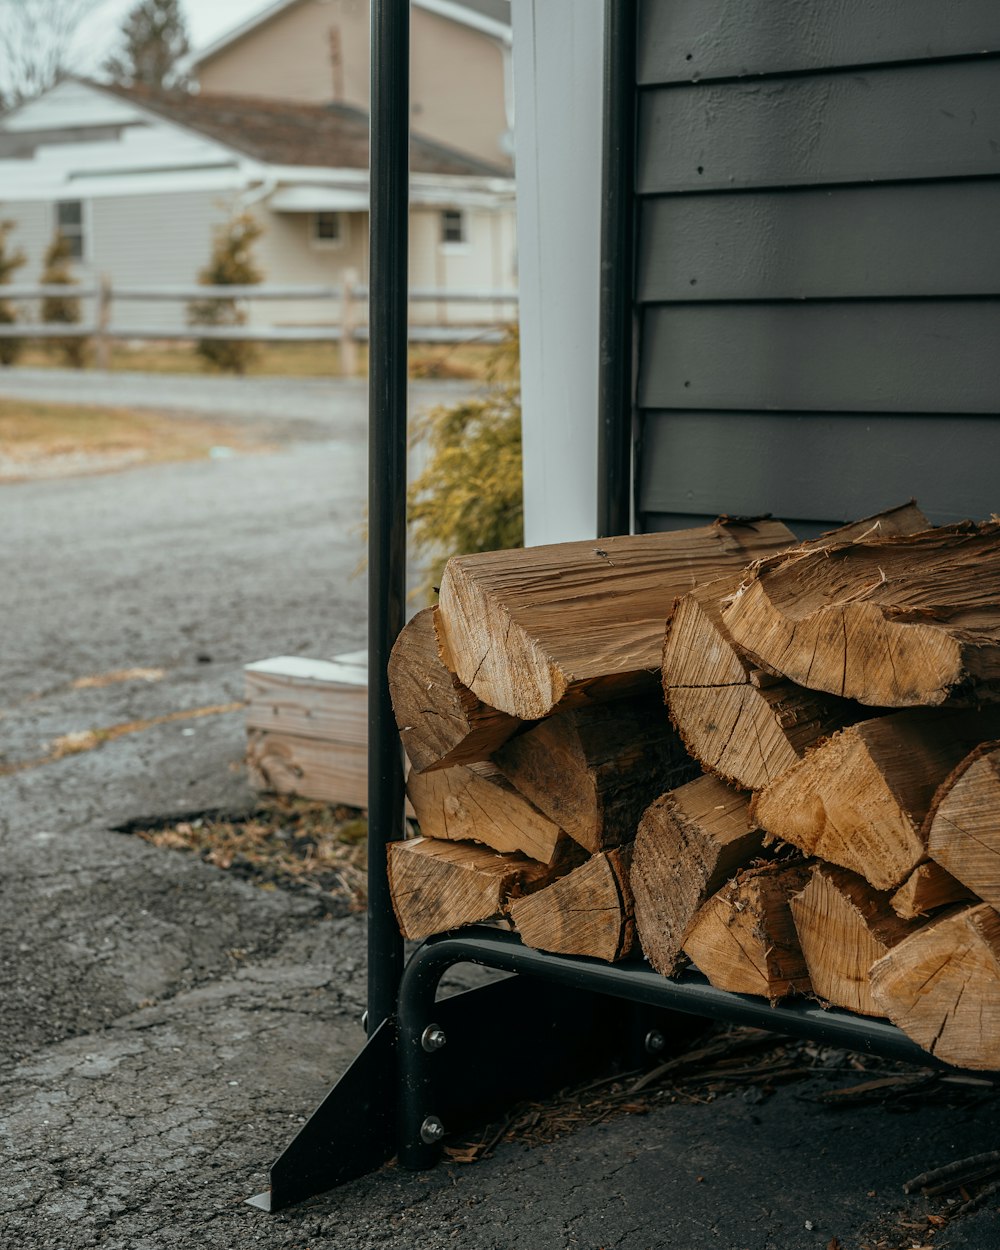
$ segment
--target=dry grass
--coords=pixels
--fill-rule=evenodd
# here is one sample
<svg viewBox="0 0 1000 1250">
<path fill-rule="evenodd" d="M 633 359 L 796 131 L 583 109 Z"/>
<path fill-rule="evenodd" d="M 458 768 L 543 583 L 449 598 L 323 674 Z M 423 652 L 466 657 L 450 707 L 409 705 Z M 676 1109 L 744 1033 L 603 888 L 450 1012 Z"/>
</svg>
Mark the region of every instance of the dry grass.
<svg viewBox="0 0 1000 1250">
<path fill-rule="evenodd" d="M 250 815 L 239 818 L 215 815 L 181 819 L 126 830 L 158 847 L 197 854 L 203 861 L 251 880 L 265 888 L 311 889 L 352 911 L 364 909 L 366 895 L 367 821 L 356 809 L 285 796 L 266 796 Z"/>
<path fill-rule="evenodd" d="M 0 481 L 111 471 L 143 464 L 205 458 L 216 448 L 244 451 L 264 448 L 250 432 L 208 420 L 164 416 L 105 407 L 34 403 L 18 400 L 0 400 Z"/>
<path fill-rule="evenodd" d="M 339 377 L 342 373 L 339 344 L 299 343 L 261 344 L 247 371 L 248 376 Z M 490 346 L 474 341 L 477 331 L 472 327 L 469 342 L 452 345 L 413 345 L 410 350 L 410 374 L 416 378 L 446 378 L 483 380 Z M 173 374 L 212 373 L 197 356 L 191 343 L 151 342 L 138 345 L 115 343 L 111 349 L 110 367 L 112 371 L 137 371 Z M 28 345 L 18 363 L 32 367 L 55 367 L 60 363 L 40 346 Z M 358 378 L 367 374 L 367 345 L 357 344 Z"/>
</svg>

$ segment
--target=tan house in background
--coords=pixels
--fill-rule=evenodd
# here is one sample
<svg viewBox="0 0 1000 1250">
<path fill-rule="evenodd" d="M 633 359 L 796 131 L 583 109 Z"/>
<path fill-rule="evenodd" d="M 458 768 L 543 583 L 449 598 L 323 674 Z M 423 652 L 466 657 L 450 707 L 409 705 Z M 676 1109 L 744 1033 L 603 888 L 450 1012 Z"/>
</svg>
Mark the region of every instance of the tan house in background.
<svg viewBox="0 0 1000 1250">
<path fill-rule="evenodd" d="M 411 12 L 411 127 L 416 133 L 493 165 L 511 169 L 513 111 L 511 80 L 511 37 L 508 0 L 414 0 Z M 191 71 L 203 92 L 260 96 L 307 103 L 334 103 L 369 109 L 369 0 L 277 0 L 271 6 L 194 57 Z"/>
</svg>

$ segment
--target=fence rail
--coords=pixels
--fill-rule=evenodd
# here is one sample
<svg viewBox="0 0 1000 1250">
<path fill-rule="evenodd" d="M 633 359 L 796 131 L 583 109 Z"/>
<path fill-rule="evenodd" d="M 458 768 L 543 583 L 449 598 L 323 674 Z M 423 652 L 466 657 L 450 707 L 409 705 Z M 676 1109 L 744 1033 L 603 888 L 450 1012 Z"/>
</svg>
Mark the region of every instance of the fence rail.
<svg viewBox="0 0 1000 1250">
<path fill-rule="evenodd" d="M 0 284 L 0 297 L 3 301 L 66 298 L 95 301 L 94 317 L 85 323 L 0 323 L 0 338 L 35 339 L 86 338 L 94 341 L 98 365 L 107 367 L 111 341 L 136 340 L 195 341 L 199 339 L 269 343 L 300 342 L 339 343 L 344 374 L 356 372 L 356 345 L 368 341 L 368 325 L 364 315 L 369 289 L 350 275 L 343 284 L 294 284 L 212 285 L 190 284 L 115 285 L 106 279 L 91 284 Z M 133 301 L 197 301 L 201 300 L 276 301 L 328 302 L 337 306 L 329 323 L 309 325 L 227 326 L 189 324 L 183 328 L 117 324 L 110 318 L 114 303 Z M 495 318 L 491 323 L 410 324 L 410 342 L 452 344 L 469 341 L 492 343 L 500 341 L 504 333 Z M 492 305 L 495 310 L 518 304 L 517 290 L 473 289 L 462 291 L 417 287 L 408 292 L 411 303 L 436 303 L 440 305 Z"/>
</svg>

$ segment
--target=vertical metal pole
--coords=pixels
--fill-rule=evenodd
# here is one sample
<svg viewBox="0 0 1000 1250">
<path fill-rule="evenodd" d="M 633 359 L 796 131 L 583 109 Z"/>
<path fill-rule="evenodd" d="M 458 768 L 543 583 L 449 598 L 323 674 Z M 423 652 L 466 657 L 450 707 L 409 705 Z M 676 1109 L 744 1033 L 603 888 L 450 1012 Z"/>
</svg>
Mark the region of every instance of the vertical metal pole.
<svg viewBox="0 0 1000 1250">
<path fill-rule="evenodd" d="M 604 101 L 601 243 L 598 472 L 597 537 L 628 533 L 631 527 L 632 401 L 632 355 L 634 202 L 633 197 L 635 126 L 635 0 L 605 0 Z"/>
<path fill-rule="evenodd" d="M 371 142 L 370 149 L 369 550 L 368 959 L 368 1035 L 393 1013 L 403 965 L 403 946 L 391 905 L 386 862 L 386 843 L 403 836 L 403 776 L 402 753 L 389 696 L 387 670 L 389 652 L 404 622 L 406 530 L 406 489 L 409 63 L 409 0 L 371 0 Z"/>
</svg>

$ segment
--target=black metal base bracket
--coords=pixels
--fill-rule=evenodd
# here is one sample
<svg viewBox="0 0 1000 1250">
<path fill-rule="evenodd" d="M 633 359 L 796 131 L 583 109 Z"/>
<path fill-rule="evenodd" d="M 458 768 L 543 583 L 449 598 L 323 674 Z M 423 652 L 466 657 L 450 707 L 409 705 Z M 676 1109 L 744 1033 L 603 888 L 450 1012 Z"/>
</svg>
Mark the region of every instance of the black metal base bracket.
<svg viewBox="0 0 1000 1250">
<path fill-rule="evenodd" d="M 668 1052 L 689 1040 L 693 1019 L 725 1020 L 926 1066 L 942 1066 L 891 1024 L 802 1001 L 771 1008 L 765 1000 L 717 990 L 695 972 L 667 980 L 639 961 L 610 965 L 595 960 L 560 957 L 524 947 L 515 935 L 488 928 L 472 928 L 429 939 L 411 957 L 402 976 L 396 1017 L 382 1023 L 343 1076 L 271 1168 L 270 1191 L 249 1201 L 274 1212 L 375 1170 L 395 1155 L 406 1168 L 429 1168 L 439 1159 L 444 1137 L 487 1122 L 518 1100 L 543 1097 L 619 1062 L 635 1067 L 646 1036 L 655 1032 Z M 515 975 L 441 1000 L 437 997 L 442 976 L 458 964 L 473 964 Z"/>
</svg>

